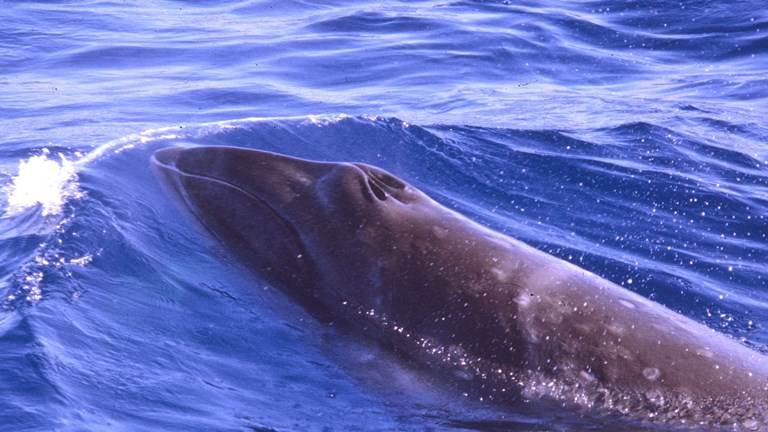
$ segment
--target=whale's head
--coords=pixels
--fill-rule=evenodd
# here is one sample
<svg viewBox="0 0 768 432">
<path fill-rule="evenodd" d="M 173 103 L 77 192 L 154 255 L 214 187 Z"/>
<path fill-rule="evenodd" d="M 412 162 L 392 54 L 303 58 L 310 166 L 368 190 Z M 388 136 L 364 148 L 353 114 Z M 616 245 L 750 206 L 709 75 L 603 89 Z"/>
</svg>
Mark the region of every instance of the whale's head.
<svg viewBox="0 0 768 432">
<path fill-rule="evenodd" d="M 158 177 L 185 207 L 215 236 L 266 281 L 304 300 L 309 297 L 332 301 L 351 302 L 365 308 L 379 310 L 390 315 L 403 314 L 403 305 L 424 304 L 425 292 L 420 292 L 417 299 L 402 285 L 425 285 L 423 271 L 414 269 L 414 263 L 427 264 L 452 218 L 445 218 L 447 210 L 407 183 L 384 170 L 363 164 L 315 162 L 262 151 L 225 147 L 162 148 L 152 156 L 152 165 Z M 413 313 L 413 306 L 408 306 L 408 315 Z"/>
<path fill-rule="evenodd" d="M 723 419 L 746 418 L 743 429 L 762 430 L 764 411 L 753 411 L 765 399 L 767 376 L 765 361 L 756 353 L 707 328 L 590 273 L 482 227 L 436 203 L 414 187 L 383 170 L 363 164 L 314 162 L 261 151 L 221 147 L 159 149 L 151 161 L 158 177 L 199 222 L 267 282 L 289 294 L 312 311 L 333 319 L 340 314 L 351 323 L 362 322 L 362 328 L 375 330 L 400 350 L 476 383 L 481 393 L 503 398 L 522 389 L 524 397 L 553 397 L 556 401 L 583 403 L 590 409 L 604 406 L 600 400 L 616 401 L 618 413 L 658 414 L 672 407 L 670 419 L 683 420 L 692 403 L 704 407 L 689 418 L 724 426 Z"/>
</svg>

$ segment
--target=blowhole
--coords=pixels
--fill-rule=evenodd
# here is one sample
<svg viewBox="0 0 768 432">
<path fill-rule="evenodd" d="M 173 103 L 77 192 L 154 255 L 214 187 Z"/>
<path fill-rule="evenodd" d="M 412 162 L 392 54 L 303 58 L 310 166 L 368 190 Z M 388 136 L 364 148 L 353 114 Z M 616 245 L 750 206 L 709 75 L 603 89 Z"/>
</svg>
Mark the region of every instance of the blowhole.
<svg viewBox="0 0 768 432">
<path fill-rule="evenodd" d="M 371 172 L 372 177 L 380 181 L 387 186 L 392 188 L 401 190 L 405 188 L 405 184 L 398 179 L 386 173 L 382 172 Z"/>
<path fill-rule="evenodd" d="M 369 178 L 368 180 L 368 184 L 371 190 L 378 200 L 383 201 L 387 199 L 386 193 L 377 185 Z"/>
</svg>

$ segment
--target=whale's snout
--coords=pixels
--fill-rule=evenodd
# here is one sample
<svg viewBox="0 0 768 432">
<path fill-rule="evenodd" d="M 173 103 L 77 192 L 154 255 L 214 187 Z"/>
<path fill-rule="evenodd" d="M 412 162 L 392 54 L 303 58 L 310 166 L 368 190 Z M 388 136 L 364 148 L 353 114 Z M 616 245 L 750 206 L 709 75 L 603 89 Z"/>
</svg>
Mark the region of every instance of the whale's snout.
<svg viewBox="0 0 768 432">
<path fill-rule="evenodd" d="M 289 158 L 266 152 L 246 151 L 224 147 L 171 147 L 158 150 L 152 155 L 151 164 L 153 171 L 178 204 L 207 230 L 230 248 L 235 255 L 243 261 L 256 264 L 260 275 L 273 284 L 295 287 L 296 291 L 310 290 L 310 282 L 307 258 L 301 239 L 292 222 L 284 217 L 285 202 L 297 193 L 299 187 L 287 181 L 286 173 L 291 169 L 300 171 L 301 166 Z"/>
</svg>

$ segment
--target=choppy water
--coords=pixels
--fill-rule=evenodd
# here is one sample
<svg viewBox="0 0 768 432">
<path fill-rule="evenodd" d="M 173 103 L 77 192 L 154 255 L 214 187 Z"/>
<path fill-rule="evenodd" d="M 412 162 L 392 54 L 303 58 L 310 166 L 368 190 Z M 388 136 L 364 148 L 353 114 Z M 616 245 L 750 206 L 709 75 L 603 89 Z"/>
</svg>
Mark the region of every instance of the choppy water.
<svg viewBox="0 0 768 432">
<path fill-rule="evenodd" d="M 472 218 L 579 265 L 764 351 L 768 338 L 768 11 L 762 1 L 479 1 L 336 1 L 329 2 L 277 1 L 40 2 L 0 1 L 0 173 L 3 213 L 0 226 L 0 430 L 275 430 L 620 430 L 612 420 L 586 420 L 560 413 L 503 410 L 464 397 L 365 340 L 320 325 L 295 304 L 242 270 L 222 248 L 185 222 L 151 175 L 147 161 L 155 148 L 182 143 L 244 146 L 315 159 L 361 161 L 383 167 Z"/>
</svg>

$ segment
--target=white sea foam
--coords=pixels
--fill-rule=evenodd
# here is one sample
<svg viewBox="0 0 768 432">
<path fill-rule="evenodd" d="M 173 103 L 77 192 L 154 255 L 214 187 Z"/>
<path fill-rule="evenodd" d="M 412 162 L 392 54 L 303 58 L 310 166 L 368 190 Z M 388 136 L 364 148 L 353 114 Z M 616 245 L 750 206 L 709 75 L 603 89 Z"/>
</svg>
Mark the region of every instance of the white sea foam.
<svg viewBox="0 0 768 432">
<path fill-rule="evenodd" d="M 7 198 L 7 206 L 2 217 L 13 217 L 39 206 L 43 216 L 55 215 L 60 214 L 65 203 L 72 198 L 79 198 L 81 194 L 77 180 L 76 166 L 62 155 L 58 155 L 58 161 L 54 158 L 49 158 L 50 154 L 46 149 L 41 155 L 33 156 L 19 163 L 18 172 L 3 189 Z"/>
</svg>

